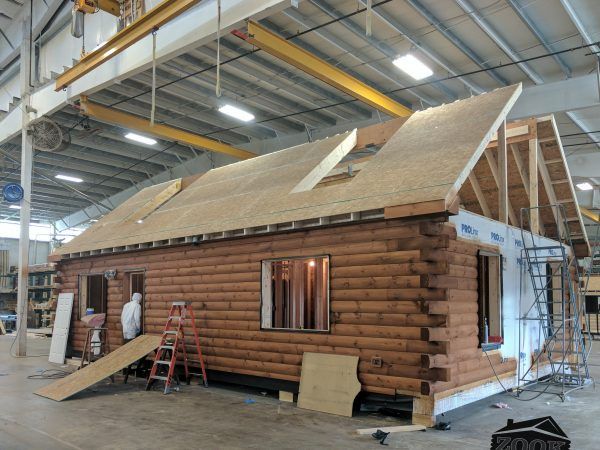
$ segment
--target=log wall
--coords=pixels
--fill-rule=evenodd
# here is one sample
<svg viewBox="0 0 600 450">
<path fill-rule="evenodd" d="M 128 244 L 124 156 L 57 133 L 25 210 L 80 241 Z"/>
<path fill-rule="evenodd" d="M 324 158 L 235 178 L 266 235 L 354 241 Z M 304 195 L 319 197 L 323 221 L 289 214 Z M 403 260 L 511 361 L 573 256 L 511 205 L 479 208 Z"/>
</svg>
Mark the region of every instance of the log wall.
<svg viewBox="0 0 600 450">
<path fill-rule="evenodd" d="M 78 275 L 117 269 L 117 278 L 108 281 L 108 306 L 107 321 L 111 349 L 122 344 L 120 316 L 124 299 L 124 271 L 145 269 L 145 333 L 161 334 L 171 301 L 186 300 L 193 303 L 208 369 L 299 382 L 303 351 L 359 355 L 359 378 L 365 391 L 394 395 L 398 392 L 428 395 L 492 376 L 488 361 L 478 348 L 477 327 L 477 248 L 473 243 L 457 241 L 455 229 L 450 224 L 433 221 L 409 221 L 397 219 L 201 244 L 99 256 L 64 261 L 59 265 L 61 291 L 75 293 L 74 315 L 71 327 L 71 342 L 75 351 L 82 351 L 86 330 L 78 319 Z M 330 333 L 260 330 L 261 259 L 330 254 Z M 514 363 L 495 361 L 498 374 L 514 369 Z M 378 368 L 371 362 L 374 357 L 382 358 L 383 366 Z"/>
</svg>

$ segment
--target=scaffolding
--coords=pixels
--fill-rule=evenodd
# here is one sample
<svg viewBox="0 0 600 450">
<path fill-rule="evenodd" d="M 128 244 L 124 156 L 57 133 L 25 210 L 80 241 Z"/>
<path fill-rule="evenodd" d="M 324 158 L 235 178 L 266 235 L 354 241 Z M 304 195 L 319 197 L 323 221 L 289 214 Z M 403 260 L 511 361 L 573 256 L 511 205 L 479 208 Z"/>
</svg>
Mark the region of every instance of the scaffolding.
<svg viewBox="0 0 600 450">
<path fill-rule="evenodd" d="M 529 368 L 521 375 L 521 365 L 519 365 L 519 383 L 518 392 L 527 391 L 556 394 L 564 401 L 568 393 L 590 384 L 591 380 L 587 363 L 591 346 L 591 338 L 588 327 L 582 327 L 582 323 L 585 319 L 584 299 L 578 284 L 582 278 L 574 252 L 564 205 L 558 204 L 521 209 L 521 231 L 523 246 L 522 254 L 532 285 L 534 296 L 533 302 L 526 312 L 519 317 L 519 332 L 525 323 L 537 322 L 540 339 L 540 348 L 535 351 Z M 547 237 L 543 237 L 530 232 L 533 215 L 539 216 L 545 211 L 551 211 L 556 221 L 556 227 L 546 226 Z M 527 350 L 519 337 L 520 355 L 526 355 Z"/>
<path fill-rule="evenodd" d="M 600 336 L 600 282 L 593 282 L 591 280 L 600 279 L 600 222 L 595 222 L 590 228 L 589 238 L 591 250 L 590 257 L 586 259 L 583 265 L 582 296 L 583 297 L 585 312 L 585 322 L 586 330 L 593 336 Z"/>
</svg>

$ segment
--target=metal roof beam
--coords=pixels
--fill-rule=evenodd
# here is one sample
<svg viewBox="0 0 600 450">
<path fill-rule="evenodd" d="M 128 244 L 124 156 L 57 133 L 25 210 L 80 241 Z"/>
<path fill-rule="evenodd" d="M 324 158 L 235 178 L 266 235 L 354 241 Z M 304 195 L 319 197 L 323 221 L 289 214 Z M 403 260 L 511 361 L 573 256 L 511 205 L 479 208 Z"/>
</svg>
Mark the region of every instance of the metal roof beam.
<svg viewBox="0 0 600 450">
<path fill-rule="evenodd" d="M 282 80 L 281 87 L 284 88 L 286 82 L 289 83 L 292 90 L 296 89 L 301 91 L 294 93 L 301 99 L 308 100 L 303 92 L 309 93 L 313 98 L 309 99 L 314 106 L 322 106 L 322 99 L 327 98 L 331 103 L 344 101 L 345 97 L 336 90 L 330 91 L 313 82 L 313 80 L 302 72 L 288 70 L 282 66 L 276 64 L 265 58 L 258 53 L 252 53 L 244 58 L 230 63 L 241 68 L 241 70 L 250 70 L 254 69 L 265 70 L 275 75 Z M 343 105 L 333 108 L 329 108 L 323 111 L 335 111 L 333 114 L 348 120 L 356 120 L 357 116 L 367 119 L 371 117 L 371 110 L 357 103 L 349 105 Z M 225 38 L 220 44 L 232 51 L 239 52 L 240 48 Z M 275 83 L 271 79 L 270 83 Z"/>
<path fill-rule="evenodd" d="M 152 37 L 146 37 L 113 59 L 73 83 L 66 91 L 54 92 L 54 84 L 46 85 L 31 95 L 31 106 L 38 112 L 29 114 L 33 120 L 47 114 L 52 114 L 83 94 L 88 95 L 117 80 L 124 79 L 150 67 L 152 62 Z M 214 40 L 217 29 L 217 9 L 214 2 L 205 1 L 160 29 L 156 49 L 157 61 L 165 61 L 187 51 Z M 248 17 L 262 18 L 287 5 L 287 0 L 221 0 L 221 29 L 225 30 L 240 23 Z M 14 110 L 0 121 L 0 145 L 21 132 L 22 126 L 22 114 L 20 110 Z M 47 45 L 65 46 L 64 42 L 49 41 Z"/>
<path fill-rule="evenodd" d="M 200 121 L 205 132 L 215 133 L 220 130 L 219 137 L 230 142 L 248 142 L 251 138 L 258 139 L 273 138 L 277 132 L 288 132 L 297 128 L 297 124 L 289 123 L 283 123 L 278 126 L 267 126 L 257 123 L 266 116 L 260 109 L 265 105 L 258 105 L 258 111 L 253 111 L 256 117 L 255 121 L 249 122 L 234 130 L 228 130 L 228 128 L 240 126 L 241 122 L 229 119 L 216 111 L 221 105 L 227 101 L 227 94 L 217 100 L 214 94 L 214 83 L 208 80 L 190 78 L 179 82 L 165 89 L 161 99 L 160 106 L 179 105 L 174 108 L 169 108 L 176 111 L 183 117 L 188 117 Z M 178 78 L 177 74 L 183 71 L 174 59 L 161 67 L 157 74 L 162 80 L 171 81 Z M 127 82 L 137 84 L 136 88 L 143 92 L 151 85 L 151 77 L 145 74 Z M 221 86 L 227 83 L 228 77 L 222 71 Z M 146 103 L 148 99 L 147 95 L 138 98 Z M 186 98 L 186 102 L 182 103 L 180 98 Z"/>
<path fill-rule="evenodd" d="M 534 22 L 525 11 L 526 5 L 521 4 L 521 0 L 506 0 L 520 20 L 528 27 L 531 32 L 538 40 L 541 43 L 548 53 L 553 53 L 555 50 L 548 42 Z M 567 77 L 571 77 L 571 69 L 566 63 L 560 55 L 553 55 L 552 57 Z"/>
<path fill-rule="evenodd" d="M 418 0 L 405 0 L 418 12 L 440 33 L 481 69 L 488 69 L 492 66 L 487 62 L 466 44 L 455 34 L 451 30 L 450 28 L 446 27 Z M 508 81 L 494 70 L 486 70 L 487 75 L 502 85 L 509 85 Z"/>
<path fill-rule="evenodd" d="M 322 28 L 310 33 L 320 37 L 347 53 L 354 58 L 363 66 L 367 67 L 380 76 L 390 81 L 400 88 L 406 88 L 406 81 L 400 80 L 400 75 L 398 71 L 391 71 L 387 68 L 375 62 L 371 62 L 371 58 L 364 53 L 352 47 L 331 33 L 327 30 Z M 317 27 L 316 23 L 305 17 L 293 8 L 290 8 L 282 13 L 307 29 Z M 418 89 L 407 88 L 404 92 L 414 96 L 421 101 L 430 106 L 435 106 L 441 103 L 432 97 Z M 297 45 L 325 60 L 331 58 L 305 42 L 296 41 Z M 366 80 L 358 74 L 347 67 L 344 67 L 345 72 L 360 80 Z M 269 27 L 281 33 L 282 32 L 266 20 L 262 22 L 270 25 Z M 376 89 L 383 90 L 374 83 L 371 83 Z M 343 67 L 341 64 L 337 67 Z"/>
<path fill-rule="evenodd" d="M 593 39 L 591 34 L 588 31 L 583 21 L 574 7 L 571 0 L 560 0 L 561 3 L 564 9 L 582 37 L 585 43 L 589 45 L 599 40 L 597 39 Z M 600 46 L 596 45 L 589 47 L 591 51 L 595 52 L 597 57 L 600 58 Z"/>
<path fill-rule="evenodd" d="M 544 80 L 530 65 L 525 62 L 517 62 L 522 59 L 499 34 L 473 6 L 469 0 L 455 0 L 460 7 L 468 14 L 470 18 L 476 22 L 479 26 L 505 53 L 535 84 L 539 85 L 544 84 Z M 584 132 L 586 133 L 591 140 L 595 139 L 588 126 L 579 119 L 575 113 L 571 112 L 566 112 L 567 116 Z M 596 145 L 600 148 L 600 144 Z"/>
<path fill-rule="evenodd" d="M 251 122 L 241 129 L 227 131 L 231 126 L 222 114 L 214 114 L 218 104 L 212 105 L 212 97 L 209 101 L 197 87 L 185 80 L 157 91 L 157 104 L 164 108 L 176 112 L 183 118 L 189 118 L 200 122 L 202 129 L 198 128 L 201 133 L 213 133 L 219 130 L 223 130 L 218 137 L 229 142 L 246 142 L 250 139 L 262 139 L 274 137 L 276 133 L 272 130 L 268 130 L 261 126 Z M 151 87 L 152 79 L 150 74 L 144 73 L 123 82 L 123 86 L 143 92 Z M 165 66 L 163 65 L 157 76 L 161 84 L 163 83 Z M 137 98 L 148 104 L 149 97 L 145 95 Z M 211 93 L 207 91 L 206 95 L 214 97 L 214 87 Z"/>
<path fill-rule="evenodd" d="M 420 42 L 416 39 L 412 37 L 412 32 L 398 22 L 393 16 L 389 14 L 381 8 L 372 8 L 372 14 L 395 31 L 405 37 L 411 44 L 422 52 L 427 57 L 453 75 L 457 75 L 461 72 L 454 67 L 440 55 Z M 372 36 L 367 36 L 362 27 L 350 20 L 346 19 L 339 22 L 364 41 L 369 43 L 386 56 L 393 60 L 398 56 L 398 52 L 385 43 L 376 39 Z M 313 4 L 325 12 L 331 17 L 337 19 L 343 15 L 321 0 L 310 0 Z M 459 80 L 468 88 L 475 93 L 481 93 L 485 91 L 482 87 L 466 78 L 467 77 L 459 77 Z M 441 82 L 433 85 L 436 88 L 452 100 L 456 100 L 457 96 L 453 91 Z M 359 0 L 362 4 L 366 6 L 367 2 L 363 0 Z M 433 80 L 437 78 L 434 76 L 429 79 Z"/>
<path fill-rule="evenodd" d="M 276 89 L 268 90 L 251 82 L 247 79 L 248 75 L 248 71 L 242 70 L 239 76 L 233 72 L 240 72 L 239 68 L 233 63 L 224 66 L 221 70 L 221 82 L 227 86 L 226 90 L 233 94 L 234 98 L 238 96 L 237 89 L 241 86 L 245 86 L 248 92 L 243 99 L 244 103 L 253 103 L 260 108 L 264 108 L 269 110 L 268 114 L 263 113 L 264 118 L 275 118 L 286 110 L 290 112 L 306 109 L 306 106 L 285 96 L 284 90 L 289 89 L 289 86 L 282 86 L 281 83 L 277 83 L 274 78 L 265 78 L 260 80 L 260 84 L 269 84 Z M 303 127 L 307 124 L 312 126 L 316 126 L 320 123 L 334 125 L 338 119 L 330 116 L 332 115 L 319 111 L 298 115 L 291 118 L 281 119 L 296 122 L 300 122 Z M 216 57 L 216 52 L 210 48 L 204 47 L 196 50 L 211 58 Z M 170 63 L 178 63 L 177 59 Z M 213 78 L 211 75 L 210 82 L 212 84 Z M 268 97 L 264 95 L 268 93 Z"/>
</svg>

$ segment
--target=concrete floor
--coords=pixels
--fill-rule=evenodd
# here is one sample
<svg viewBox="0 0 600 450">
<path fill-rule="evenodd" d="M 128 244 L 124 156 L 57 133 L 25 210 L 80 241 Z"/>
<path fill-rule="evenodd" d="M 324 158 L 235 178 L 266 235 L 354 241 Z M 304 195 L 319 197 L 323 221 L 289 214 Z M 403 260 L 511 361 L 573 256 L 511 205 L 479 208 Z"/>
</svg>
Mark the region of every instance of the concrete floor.
<svg viewBox="0 0 600 450">
<path fill-rule="evenodd" d="M 159 391 L 145 392 L 143 380 L 131 380 L 128 385 L 104 383 L 69 400 L 59 403 L 34 395 L 33 391 L 50 381 L 28 379 L 27 376 L 52 367 L 44 356 L 15 359 L 8 352 L 13 337 L 0 335 L 0 449 L 88 449 L 259 448 L 296 449 L 301 448 L 383 448 L 369 436 L 359 436 L 352 433 L 356 428 L 399 425 L 409 423 L 400 419 L 365 413 L 353 418 L 346 418 L 302 410 L 253 390 L 216 387 L 183 386 L 181 391 L 165 396 Z M 563 404 L 556 396 L 546 395 L 529 402 L 519 401 L 503 393 L 448 413 L 441 419 L 452 423 L 452 431 L 435 431 L 391 434 L 388 439 L 389 448 L 412 450 L 447 448 L 476 449 L 489 448 L 492 432 L 506 425 L 507 419 L 523 420 L 552 415 L 572 441 L 572 449 L 598 449 L 597 430 L 600 425 L 600 392 L 591 387 L 575 392 Z M 47 354 L 50 339 L 32 338 L 29 342 L 29 354 Z M 511 410 L 492 408 L 495 402 L 506 402 Z M 597 344 L 592 364 L 600 362 L 600 343 Z M 600 367 L 594 366 L 591 371 L 600 379 Z M 255 399 L 255 403 L 245 404 L 247 398 Z"/>
</svg>

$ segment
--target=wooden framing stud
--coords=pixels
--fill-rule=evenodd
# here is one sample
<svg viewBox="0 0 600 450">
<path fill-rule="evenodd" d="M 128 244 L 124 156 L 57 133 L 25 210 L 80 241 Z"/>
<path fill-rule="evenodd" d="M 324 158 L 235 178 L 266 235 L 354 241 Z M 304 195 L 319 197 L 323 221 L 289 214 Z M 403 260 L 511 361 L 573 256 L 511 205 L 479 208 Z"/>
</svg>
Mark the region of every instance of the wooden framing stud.
<svg viewBox="0 0 600 450">
<path fill-rule="evenodd" d="M 499 221 L 508 224 L 508 176 L 506 130 L 506 123 L 504 120 L 498 130 L 498 178 L 499 200 Z"/>
<path fill-rule="evenodd" d="M 539 208 L 539 193 L 538 170 L 537 171 L 538 163 L 538 145 L 537 138 L 528 140 L 529 148 L 529 167 L 532 168 L 529 172 L 529 188 L 530 212 L 530 229 L 532 233 L 540 234 L 540 216 L 538 206 Z"/>
</svg>

